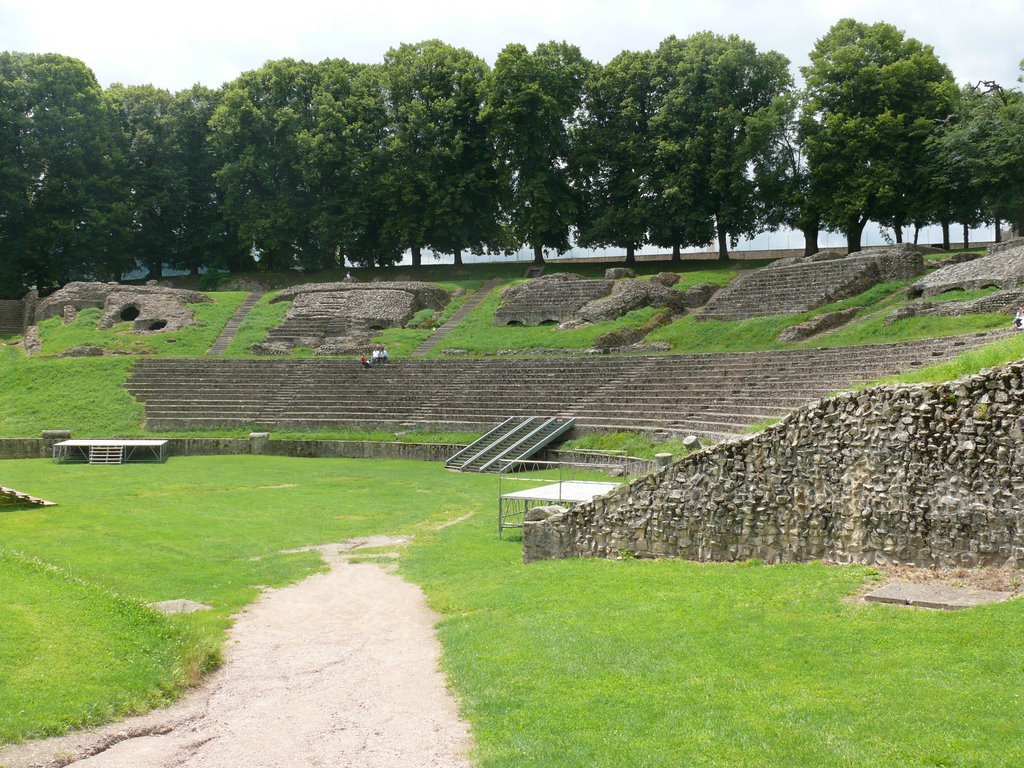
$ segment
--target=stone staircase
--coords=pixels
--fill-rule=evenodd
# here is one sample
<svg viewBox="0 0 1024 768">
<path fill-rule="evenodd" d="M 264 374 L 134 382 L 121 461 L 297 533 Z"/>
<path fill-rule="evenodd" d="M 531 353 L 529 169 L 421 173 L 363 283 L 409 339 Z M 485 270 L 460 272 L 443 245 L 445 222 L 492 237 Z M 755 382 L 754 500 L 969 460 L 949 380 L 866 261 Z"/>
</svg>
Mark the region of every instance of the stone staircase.
<svg viewBox="0 0 1024 768">
<path fill-rule="evenodd" d="M 263 296 L 264 292 L 254 292 L 249 294 L 227 323 L 215 341 L 207 351 L 206 355 L 219 355 L 224 352 L 234 337 L 245 318 Z"/>
<path fill-rule="evenodd" d="M 502 280 L 498 278 L 492 278 L 486 282 L 479 288 L 467 300 L 447 321 L 436 329 L 432 335 L 418 346 L 412 353 L 414 357 L 422 357 L 427 355 L 439 342 L 445 338 L 456 325 L 468 314 L 479 305 Z"/>
<path fill-rule="evenodd" d="M 574 418 L 579 431 L 641 430 L 668 436 L 698 435 L 713 439 L 739 434 L 755 423 L 778 418 L 808 402 L 873 379 L 940 361 L 997 338 L 989 333 L 961 337 L 839 349 L 807 349 L 771 352 L 661 356 L 450 360 L 406 359 L 364 370 L 356 361 L 333 359 L 213 360 L 141 359 L 135 363 L 126 387 L 145 406 L 146 427 L 155 431 L 228 427 L 260 429 L 375 428 L 406 430 L 483 431 L 511 416 L 525 419 L 539 413 L 561 418 Z"/>
</svg>

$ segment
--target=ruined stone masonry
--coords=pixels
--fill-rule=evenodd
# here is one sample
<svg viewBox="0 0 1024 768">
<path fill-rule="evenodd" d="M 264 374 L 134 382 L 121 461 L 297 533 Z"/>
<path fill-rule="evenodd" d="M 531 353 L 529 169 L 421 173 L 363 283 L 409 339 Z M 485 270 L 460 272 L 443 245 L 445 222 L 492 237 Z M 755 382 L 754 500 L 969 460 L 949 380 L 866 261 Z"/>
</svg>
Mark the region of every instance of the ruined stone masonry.
<svg viewBox="0 0 1024 768">
<path fill-rule="evenodd" d="M 920 248 L 904 244 L 893 248 L 871 249 L 846 256 L 832 253 L 823 253 L 812 256 L 781 259 L 761 269 L 743 273 L 712 297 L 698 319 L 737 320 L 760 316 L 790 314 L 808 311 L 831 302 L 852 297 L 881 282 L 909 279 L 925 270 Z"/>
<path fill-rule="evenodd" d="M 666 468 L 589 503 L 572 508 L 530 512 L 524 528 L 524 560 L 581 556 L 609 557 L 628 551 L 644 557 L 678 557 L 708 561 L 731 561 L 757 558 L 769 563 L 820 559 L 841 563 L 896 563 L 932 567 L 1024 565 L 1024 363 L 1019 362 L 946 384 L 884 386 L 840 395 L 796 412 L 759 434 L 727 442 L 678 460 Z"/>
<path fill-rule="evenodd" d="M 993 286 L 1003 289 L 1008 289 L 1024 285 L 1024 239 L 1016 239 L 990 246 L 984 257 L 961 263 L 957 263 L 942 267 L 913 284 L 908 290 L 908 297 L 912 298 L 933 296 L 953 289 L 972 290 Z"/>
<path fill-rule="evenodd" d="M 292 301 L 284 320 L 269 332 L 265 342 L 252 345 L 252 351 L 264 354 L 289 354 L 295 347 L 310 347 L 320 354 L 344 354 L 366 350 L 374 333 L 385 328 L 404 327 L 419 310 L 427 308 L 437 310 L 443 309 L 451 298 L 447 291 L 433 284 L 411 281 L 365 283 L 323 283 L 302 285 L 280 291 L 271 301 Z"/>
<path fill-rule="evenodd" d="M 67 316 L 69 306 L 76 312 L 89 308 L 103 308 L 103 314 L 97 324 L 100 329 L 110 328 L 118 323 L 128 321 L 133 323 L 133 330 L 137 332 L 154 331 L 174 331 L 195 323 L 194 314 L 187 304 L 210 302 L 211 298 L 199 292 L 152 285 L 136 286 L 96 282 L 71 282 L 39 302 L 35 309 L 35 323 L 54 316 Z"/>
</svg>

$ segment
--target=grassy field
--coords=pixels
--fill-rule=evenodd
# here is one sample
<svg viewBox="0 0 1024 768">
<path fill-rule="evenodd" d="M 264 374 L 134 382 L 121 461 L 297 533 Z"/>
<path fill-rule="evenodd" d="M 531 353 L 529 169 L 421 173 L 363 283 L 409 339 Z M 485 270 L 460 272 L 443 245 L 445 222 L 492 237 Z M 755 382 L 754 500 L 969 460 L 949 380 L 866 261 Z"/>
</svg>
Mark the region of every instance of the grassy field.
<svg viewBox="0 0 1024 768">
<path fill-rule="evenodd" d="M 446 671 L 478 745 L 475 762 L 488 768 L 520 766 L 1015 766 L 1024 762 L 1024 735 L 1019 728 L 1024 665 L 1024 603 L 1014 602 L 952 614 L 859 604 L 847 598 L 874 578 L 864 567 L 574 560 L 522 565 L 519 541 L 494 535 L 495 478 L 454 474 L 425 463 L 257 457 L 172 458 L 167 464 L 90 467 L 35 461 L 0 461 L 2 482 L 57 500 L 60 507 L 0 512 L 0 573 L 4 586 L 0 617 L 0 741 L 63 730 L 156 705 L 176 695 L 194 674 L 215 662 L 229 615 L 256 597 L 260 585 L 279 585 L 304 577 L 321 567 L 313 553 L 281 554 L 283 549 L 373 533 L 412 534 L 414 543 L 399 559 L 400 573 L 423 588 L 442 618 L 439 627 Z M 215 610 L 190 617 L 156 617 L 137 602 L 179 597 L 208 602 Z M 437 524 L 467 514 L 470 519 L 442 530 Z"/>
</svg>

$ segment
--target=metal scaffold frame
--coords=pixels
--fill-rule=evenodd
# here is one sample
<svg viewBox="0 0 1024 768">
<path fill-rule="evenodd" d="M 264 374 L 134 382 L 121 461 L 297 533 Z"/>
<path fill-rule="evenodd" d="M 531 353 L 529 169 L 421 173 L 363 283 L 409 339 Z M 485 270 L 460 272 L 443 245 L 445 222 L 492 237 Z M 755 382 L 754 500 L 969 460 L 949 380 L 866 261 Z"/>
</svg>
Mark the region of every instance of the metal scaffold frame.
<svg viewBox="0 0 1024 768">
<path fill-rule="evenodd" d="M 53 462 L 79 462 L 91 463 L 91 456 L 97 450 L 121 450 L 121 461 L 103 463 L 116 463 L 139 462 L 162 463 L 167 459 L 167 440 L 98 439 L 64 440 L 53 445 Z"/>
<path fill-rule="evenodd" d="M 499 474 L 498 503 L 498 533 L 501 538 L 505 529 L 522 528 L 526 512 L 537 506 L 556 504 L 570 507 L 589 501 L 598 496 L 606 494 L 628 480 L 624 477 L 618 480 L 595 480 L 592 476 L 615 471 L 622 472 L 623 463 L 576 463 L 543 461 L 527 459 L 506 463 Z M 528 488 L 517 490 L 508 490 L 517 484 L 532 484 Z"/>
</svg>

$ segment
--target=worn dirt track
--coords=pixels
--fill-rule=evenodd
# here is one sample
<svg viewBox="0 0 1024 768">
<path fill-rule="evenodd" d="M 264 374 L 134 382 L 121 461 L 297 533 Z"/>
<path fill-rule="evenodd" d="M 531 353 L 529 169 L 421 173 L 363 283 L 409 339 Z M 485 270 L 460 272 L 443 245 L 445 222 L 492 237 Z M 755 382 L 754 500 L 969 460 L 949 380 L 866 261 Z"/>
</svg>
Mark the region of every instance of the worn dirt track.
<svg viewBox="0 0 1024 768">
<path fill-rule="evenodd" d="M 391 541 L 377 538 L 318 548 L 332 568 L 284 589 L 270 590 L 238 617 L 225 650 L 225 664 L 207 682 L 171 707 L 92 731 L 0 749 L 0 765 L 9 768 L 48 768 L 71 765 L 81 768 L 168 768 L 180 766 L 211 768 L 282 768 L 286 766 L 354 766 L 380 768 L 468 767 L 469 734 L 438 670 L 439 648 L 433 630 L 435 618 L 418 589 L 374 564 L 347 563 L 343 553 L 361 546 L 386 546 Z"/>
</svg>

